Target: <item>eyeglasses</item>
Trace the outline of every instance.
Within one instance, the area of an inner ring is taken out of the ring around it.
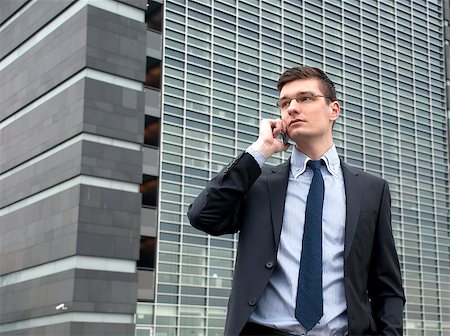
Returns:
[[[277,101],[276,105],[281,109],[283,110],[289,107],[290,103],[294,99],[300,104],[307,104],[316,100],[316,98],[321,97],[331,99],[329,96],[320,95],[313,92],[300,92],[293,98],[288,98],[290,97],[283,98]]]

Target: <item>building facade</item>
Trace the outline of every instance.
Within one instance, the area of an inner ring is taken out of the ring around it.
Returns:
[[[283,69],[300,64],[316,66],[325,70],[336,83],[343,111],[335,127],[335,141],[341,155],[347,162],[388,180],[391,185],[393,228],[401,263],[407,299],[405,310],[405,335],[445,335],[450,333],[448,148],[445,76],[445,28],[448,32],[448,1],[335,0],[311,1],[206,1],[166,1],[163,6],[162,111],[161,163],[155,303],[138,303],[138,329],[141,335],[147,335],[146,326],[158,335],[220,335],[223,331],[227,298],[230,289],[236,248],[236,236],[210,237],[190,227],[186,214],[187,207],[211,177],[256,139],[259,119],[278,117],[276,82]],[[290,155],[286,152],[271,159],[272,164],[280,163]]]
[[[0,3],[0,293],[0,335],[135,335],[134,321],[140,276],[136,271],[141,233],[141,187],[143,166],[142,153],[145,101],[144,87],[146,42],[145,1],[90,1],[7,0]]]
[[[448,133],[450,61],[449,0],[164,0],[66,0],[8,0],[0,3],[0,335],[135,335],[141,336],[222,335],[238,236],[210,237],[191,227],[186,215],[187,207],[210,179],[257,138],[259,119],[278,117],[276,81],[285,68],[302,64],[323,68],[335,83],[343,111],[334,129],[339,154],[349,163],[390,181],[393,225],[407,298],[405,309],[405,335],[450,335],[450,249]],[[268,163],[278,164],[290,157],[290,152],[277,154]]]

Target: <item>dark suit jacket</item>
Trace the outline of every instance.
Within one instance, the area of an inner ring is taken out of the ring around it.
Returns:
[[[249,318],[265,289],[277,261],[277,250],[279,245],[290,166],[290,160],[278,166],[265,166],[261,169],[250,153],[243,153],[225,168],[211,181],[190,206],[188,216],[193,226],[212,235],[218,235],[239,232],[238,254],[236,261],[232,289],[229,301],[225,335],[238,335]],[[344,178],[346,197],[346,218],[344,260],[344,277],[348,319],[349,335],[402,335],[404,295],[399,264],[391,229],[390,206],[390,195],[387,182],[341,162]]]

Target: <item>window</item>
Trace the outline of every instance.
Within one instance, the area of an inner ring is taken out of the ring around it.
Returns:
[[[162,4],[155,1],[149,0],[148,0],[147,5],[147,10],[145,14],[145,19],[147,26],[148,29],[160,32],[162,31]]]
[[[146,115],[145,118],[144,144],[147,145],[155,147],[159,147],[160,131],[160,119],[158,118]]]
[[[147,57],[145,85],[151,87],[158,89],[162,88],[161,87],[161,60],[156,59],[149,57]]]
[[[158,177],[154,176],[147,175],[143,175],[143,182],[140,187],[140,191],[142,194],[142,205],[144,206],[151,207],[155,207],[157,206],[158,184],[159,180]]]
[[[156,241],[155,237],[141,236],[140,245],[140,254],[139,259],[137,262],[137,268],[142,270],[153,270],[155,267],[155,255]]]

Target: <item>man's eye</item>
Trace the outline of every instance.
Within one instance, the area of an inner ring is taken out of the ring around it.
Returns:
[[[312,99],[312,97],[308,95],[304,95],[298,98],[300,98],[300,101],[305,102],[311,101]]]
[[[281,107],[284,108],[288,107],[290,103],[290,101],[286,100],[285,100],[281,102]]]

